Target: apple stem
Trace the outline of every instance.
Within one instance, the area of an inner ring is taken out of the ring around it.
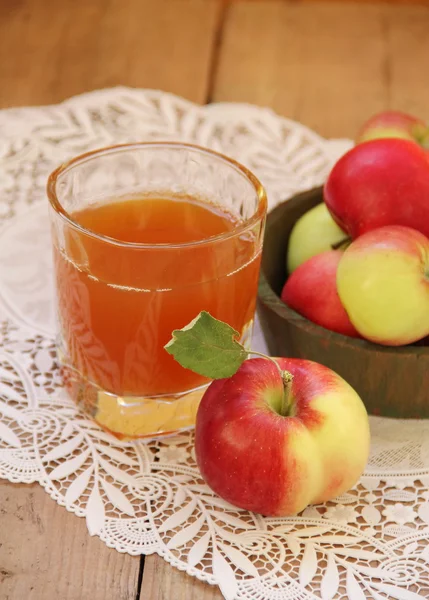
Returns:
[[[336,250],[349,245],[351,241],[351,238],[348,236],[333,244],[331,246],[332,250]]]
[[[290,395],[293,379],[293,375],[288,371],[283,371],[282,376],[283,383],[284,389],[280,413],[282,416],[286,416],[290,415]]]
[[[288,416],[290,409],[290,393],[293,380],[293,374],[286,370],[282,370],[279,365],[275,359],[269,356],[259,352],[251,350],[249,353],[250,354],[259,356],[269,360],[275,365],[278,371],[282,381],[284,387],[284,391],[280,411],[281,416]]]

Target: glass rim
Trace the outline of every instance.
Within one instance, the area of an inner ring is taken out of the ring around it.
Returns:
[[[70,226],[90,237],[109,244],[124,248],[137,249],[153,249],[184,248],[202,245],[224,240],[237,236],[249,229],[265,216],[267,208],[267,195],[264,187],[257,177],[248,169],[236,160],[217,151],[194,144],[184,142],[157,141],[153,142],[141,142],[118,144],[99,148],[78,155],[71,159],[60,164],[48,177],[46,191],[51,206],[57,215]],[[253,215],[230,230],[226,232],[194,241],[178,243],[145,243],[124,241],[102,234],[98,233],[79,224],[63,206],[57,197],[56,186],[59,177],[73,167],[104,154],[111,154],[124,151],[152,147],[162,147],[176,149],[181,148],[198,152],[219,159],[233,168],[246,178],[251,184],[256,194],[258,204]]]

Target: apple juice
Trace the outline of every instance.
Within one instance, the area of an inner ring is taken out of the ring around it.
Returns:
[[[139,397],[177,396],[207,383],[207,379],[181,367],[164,349],[174,329],[180,329],[203,310],[228,323],[243,336],[252,324],[255,307],[260,260],[261,241],[256,231],[249,229],[239,235],[232,234],[241,221],[224,209],[197,198],[178,196],[136,196],[112,199],[70,214],[77,226],[65,231],[62,244],[53,242],[58,300],[61,351],[64,364],[69,367],[74,384],[69,388],[77,401],[89,402],[88,389],[98,390],[91,401],[95,406],[95,418],[113,432],[120,433],[127,416],[127,407],[139,402]],[[188,418],[192,425],[197,404],[193,402],[188,416],[170,404],[172,414],[171,431],[183,426]],[[148,431],[156,431],[156,411],[167,411],[167,407],[153,402],[153,416],[146,411],[145,418]],[[113,414],[117,396],[122,398],[121,424]],[[110,403],[109,393],[116,398]]]

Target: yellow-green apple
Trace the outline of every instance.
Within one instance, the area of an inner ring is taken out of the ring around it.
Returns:
[[[370,434],[366,410],[359,396],[341,377],[322,365],[307,360],[280,358],[275,359],[279,367],[290,375],[291,382],[285,384],[272,360],[258,358],[245,361],[232,377],[214,381],[203,396],[197,414],[195,436],[195,449],[198,466],[207,484],[221,497],[236,506],[269,516],[295,515],[310,504],[328,501],[351,488],[357,481],[362,473],[368,458]]]
[[[331,249],[345,239],[346,235],[334,221],[327,208],[323,202],[308,211],[297,220],[291,232],[288,243],[287,256],[287,269],[288,273],[292,273],[298,266],[310,258],[318,254]]]
[[[337,272],[337,287],[340,298],[353,324],[362,336],[374,342],[394,346],[413,343],[429,334],[429,239],[415,229],[399,226],[388,226],[368,232],[357,239],[343,253]]]
[[[340,158],[332,169],[324,186],[324,198],[328,209],[339,226],[353,238],[357,237],[368,231],[387,225],[401,225],[414,228],[429,236],[429,161],[424,150],[412,142],[400,139],[378,139],[357,145]]]
[[[357,137],[357,143],[361,143],[370,140],[382,138],[400,138],[413,141],[425,148],[429,149],[429,126],[421,119],[400,111],[384,111],[373,116],[364,123]]]
[[[306,318],[327,329],[349,336],[360,337],[341,303],[337,290],[337,269],[343,252],[339,250],[328,250],[309,259],[298,267],[288,278],[281,293],[281,299],[291,308]]]

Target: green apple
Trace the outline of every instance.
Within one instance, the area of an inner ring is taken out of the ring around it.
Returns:
[[[324,202],[307,211],[303,216],[298,219],[293,228],[288,242],[287,259],[287,269],[289,274],[293,272],[296,268],[310,258],[325,251],[332,250],[335,245],[346,239],[347,236],[342,229],[335,223]]]

